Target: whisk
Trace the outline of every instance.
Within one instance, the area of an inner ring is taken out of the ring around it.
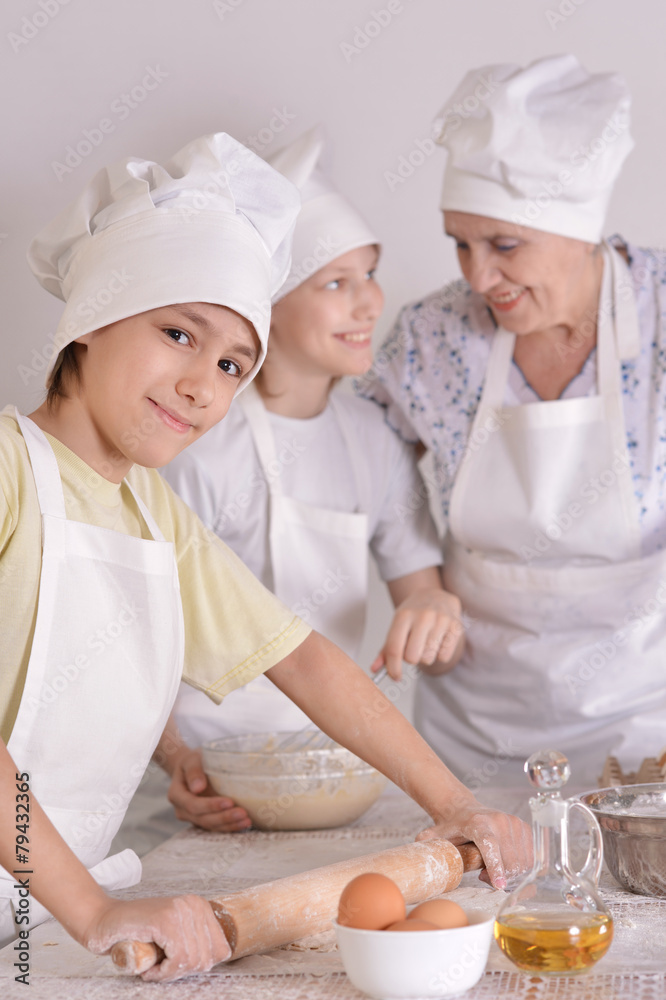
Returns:
[[[322,749],[335,744],[334,740],[312,723],[310,723],[300,731],[288,733],[285,739],[275,746],[274,752],[285,752],[307,750]],[[379,685],[388,674],[386,667],[382,667],[372,678],[374,684]]]

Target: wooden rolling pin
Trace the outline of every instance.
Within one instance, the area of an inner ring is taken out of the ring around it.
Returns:
[[[407,904],[416,903],[454,889],[459,885],[463,872],[483,868],[483,863],[478,849],[471,842],[457,848],[445,839],[413,843],[290,876],[209,901],[231,947],[230,960],[283,946],[305,936],[330,929],[332,919],[336,916],[340,894],[349,881],[365,872],[377,872],[389,876],[399,886]],[[165,954],[155,944],[132,941],[116,943],[110,952],[117,967],[129,973],[139,974],[161,961]]]

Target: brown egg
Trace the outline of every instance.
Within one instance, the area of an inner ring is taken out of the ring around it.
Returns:
[[[408,915],[407,919],[431,922],[441,929],[447,929],[468,926],[468,919],[463,909],[456,903],[450,900],[440,899],[435,899],[424,902],[413,909]]]
[[[397,921],[405,919],[406,905],[399,887],[387,876],[377,873],[365,873],[351,880],[340,895],[338,915],[338,923],[350,927],[375,930],[384,929]]]
[[[407,919],[398,921],[385,929],[388,931],[414,931],[437,930],[442,929],[433,923],[416,918],[417,919]]]

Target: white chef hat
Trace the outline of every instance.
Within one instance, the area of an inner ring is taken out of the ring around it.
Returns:
[[[320,129],[315,127],[269,157],[268,162],[300,190],[302,207],[297,220],[293,238],[291,269],[285,282],[274,297],[276,303],[327,264],[346,253],[363,246],[379,244],[379,240],[356,210],[334,187],[317,166],[324,143]]]
[[[469,72],[441,110],[434,123],[435,141],[449,150],[440,207],[495,218],[593,243],[599,242],[612,187],[633,144],[629,129],[630,98],[625,80],[617,73],[590,74],[572,54],[540,58],[525,68],[514,65],[489,65]]]
[[[201,137],[184,146],[166,165],[131,157],[96,173],[81,195],[33,239],[28,255],[30,267],[44,288],[67,303],[53,342],[57,353],[77,338],[96,329],[146,311],[182,302],[202,302],[223,305],[238,312],[254,325],[261,344],[260,357],[252,370],[241,379],[241,387],[254,376],[265,356],[270,320],[270,300],[289,270],[291,233],[300,205],[299,193],[288,181],[253,152],[224,132]]]

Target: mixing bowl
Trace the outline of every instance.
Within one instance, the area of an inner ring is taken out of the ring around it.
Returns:
[[[388,781],[382,774],[346,749],[331,741],[324,748],[276,750],[277,745],[285,743],[289,734],[280,732],[229,737],[205,744],[202,749],[204,769],[215,791],[229,797],[246,809],[255,826],[267,830],[300,830],[330,828],[347,824],[360,817],[377,799]]]
[[[611,873],[624,888],[639,894],[666,897],[666,783],[649,783],[606,788],[583,794],[580,798],[594,813],[602,830],[605,861]]]
[[[343,926],[333,921],[340,955],[349,979],[356,988],[372,997],[388,1000],[407,998],[438,998],[458,995],[476,984],[484,972],[493,935],[494,916],[481,911],[467,910],[469,926],[458,928],[427,931],[407,931],[365,930]]]

